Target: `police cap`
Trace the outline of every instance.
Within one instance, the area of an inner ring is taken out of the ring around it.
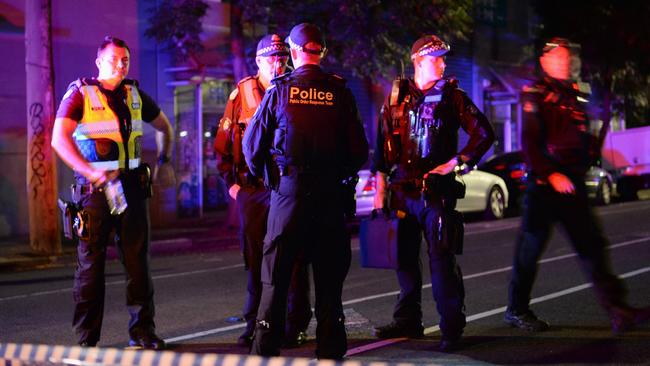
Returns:
[[[441,56],[450,51],[450,46],[438,37],[434,35],[426,35],[419,38],[413,45],[411,49],[411,60],[414,60],[416,56],[423,56],[427,55],[432,56]]]
[[[276,34],[269,34],[260,39],[257,46],[256,56],[261,56],[265,57],[270,56],[289,56],[289,51],[287,45],[283,42],[280,36]]]
[[[300,51],[312,54],[319,55],[323,54],[326,49],[326,44],[323,36],[320,30],[316,25],[309,23],[302,23],[293,27],[287,40],[291,48]],[[320,46],[320,49],[315,49],[305,48],[305,45],[311,42],[315,43]]]
[[[580,50],[580,44],[570,42],[567,38],[555,37],[546,42],[542,50],[542,55],[558,47],[562,47],[567,49],[567,50],[575,52]]]

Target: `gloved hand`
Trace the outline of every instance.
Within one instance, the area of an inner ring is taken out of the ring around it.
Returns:
[[[380,172],[376,172],[376,191],[374,196],[373,205],[374,209],[382,209],[387,206],[387,174]]]

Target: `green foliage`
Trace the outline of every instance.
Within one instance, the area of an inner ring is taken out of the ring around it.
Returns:
[[[471,14],[472,0],[434,0],[430,1],[414,0],[387,1],[375,0],[305,0],[288,4],[284,1],[270,0],[234,0],[243,10],[243,21],[252,24],[260,24],[267,25],[268,31],[287,36],[293,26],[303,22],[310,22],[318,25],[325,34],[329,54],[323,62],[337,64],[343,68],[351,70],[355,75],[375,79],[380,76],[392,78],[401,61],[406,64],[410,62],[410,47],[416,39],[425,34],[435,34],[449,41],[456,39],[466,39],[471,32],[472,20]],[[253,34],[250,43],[254,43],[262,34]]]
[[[208,4],[202,0],[162,0],[158,7],[151,10],[151,14],[148,20],[150,25],[145,31],[145,35],[156,40],[157,42],[165,44],[168,49],[174,51],[179,60],[184,60],[194,54],[203,50],[199,36],[202,31],[202,25],[201,20],[206,14],[208,8]]]

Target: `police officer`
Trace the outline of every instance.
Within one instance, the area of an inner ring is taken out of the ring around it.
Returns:
[[[151,97],[142,91],[135,80],[127,79],[130,61],[130,50],[123,40],[107,35],[98,49],[96,61],[99,75],[95,78],[81,78],[71,83],[60,104],[53,129],[52,146],[64,162],[74,170],[76,183],[73,187],[73,198],[82,207],[78,217],[78,260],[74,280],[73,296],[75,303],[73,326],[81,346],[94,346],[99,342],[104,310],[106,248],[115,229],[115,242],[127,275],[126,302],[130,317],[128,328],[130,338],[129,345],[138,348],[162,349],[165,344],[155,333],[153,287],[149,266],[149,253],[150,233],[148,202],[150,191],[149,168],[141,162],[141,141],[143,134],[143,122],[147,122],[164,136],[162,150],[159,156],[160,169],[169,173],[173,133],[170,122]],[[107,181],[121,181],[128,206],[123,213],[116,215],[111,214],[104,191]],[[163,186],[172,183],[162,181]],[[169,178],[170,174],[159,174]]]
[[[647,319],[650,314],[650,309],[634,309],[625,302],[625,290],[622,281],[612,272],[606,247],[608,243],[589,203],[583,177],[598,155],[600,150],[596,136],[590,135],[589,120],[586,111],[588,95],[581,92],[572,77],[572,69],[579,68],[578,46],[565,39],[554,38],[544,46],[540,60],[543,76],[531,86],[525,87],[522,94],[524,117],[522,135],[522,145],[525,158],[529,168],[528,182],[521,227],[517,239],[510,284],[508,305],[504,320],[509,325],[530,331],[543,331],[549,327],[548,323],[538,318],[529,308],[531,290],[537,273],[537,264],[546,246],[553,222],[558,221],[562,224],[581,262],[582,267],[592,282],[598,299],[609,315],[612,331],[619,333]]]
[[[265,176],[266,182],[272,189],[268,229],[264,242],[264,254],[262,268],[263,293],[251,353],[266,356],[279,355],[278,348],[292,266],[298,255],[305,255],[312,264],[315,294],[316,338],[316,356],[321,359],[342,359],[347,349],[347,345],[341,297],[343,282],[350,265],[350,238],[345,226],[342,181],[355,174],[368,157],[368,145],[353,96],[342,78],[323,71],[319,65],[326,52],[325,42],[320,31],[314,24],[302,23],[293,28],[288,39],[295,71],[274,81],[265,96],[244,135],[244,154],[251,171],[257,176]]]
[[[245,330],[238,339],[238,345],[250,347],[256,323],[256,317],[262,291],[261,272],[263,243],[269,207],[270,191],[264,187],[263,179],[251,175],[242,153],[242,139],[244,131],[260,103],[265,92],[273,78],[284,73],[289,55],[288,47],[277,34],[271,34],[264,37],[258,42],[255,61],[260,71],[256,75],[243,78],[230,95],[224,115],[220,121],[214,146],[220,160],[218,167],[229,187],[229,194],[238,204],[241,226],[241,241],[245,267],[248,273],[247,297],[243,309],[243,315],[247,324]],[[306,341],[306,332],[311,316],[311,310],[309,296],[309,275],[304,261],[296,261],[290,289],[287,322],[285,333],[285,346],[296,346]]]
[[[391,208],[404,218],[400,219],[397,274],[400,292],[391,324],[375,328],[375,335],[380,338],[409,337],[423,337],[421,301],[422,274],[419,256],[422,232],[427,243],[433,295],[441,318],[440,325],[442,335],[440,350],[450,351],[457,347],[465,325],[464,304],[464,290],[461,272],[454,255],[461,251],[463,218],[454,210],[457,198],[462,195],[462,188],[456,183],[454,171],[459,164],[475,165],[494,142],[494,133],[488,121],[452,78],[444,78],[445,56],[451,47],[435,35],[427,35],[418,39],[412,46],[411,57],[414,67],[414,79],[395,79],[391,92],[387,97],[380,113],[376,146],[372,170],[377,172],[377,192],[375,198],[375,208]],[[462,150],[458,151],[458,128],[467,131],[469,140]]]

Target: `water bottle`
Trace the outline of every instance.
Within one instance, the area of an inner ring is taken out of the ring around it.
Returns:
[[[127,202],[124,193],[122,184],[118,177],[113,179],[114,180],[110,180],[104,185],[104,190],[109,207],[111,215],[120,215],[126,210],[127,206]]]

